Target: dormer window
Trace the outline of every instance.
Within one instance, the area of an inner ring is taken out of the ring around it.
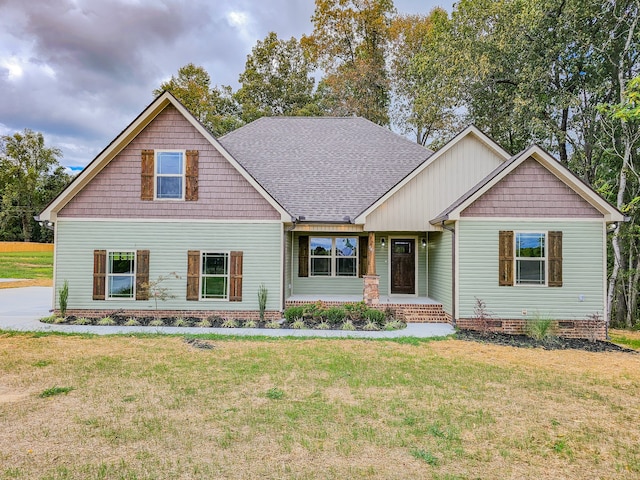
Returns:
[[[184,150],[157,150],[155,154],[155,199],[161,199],[183,200],[185,188],[185,163],[184,158],[185,154]]]

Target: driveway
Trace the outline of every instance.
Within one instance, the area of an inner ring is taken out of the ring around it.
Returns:
[[[436,323],[410,323],[404,330],[369,332],[370,331],[298,330],[285,329],[281,330],[265,329],[219,328],[150,327],[98,326],[63,325],[47,324],[39,322],[39,318],[49,316],[53,298],[53,289],[49,287],[25,287],[19,288],[0,289],[0,330],[29,331],[52,331],[74,333],[89,333],[102,335],[111,334],[149,333],[158,334],[221,334],[241,336],[259,336],[282,337],[288,336],[305,337],[340,337],[363,338],[393,338],[412,337],[421,338],[447,336],[455,332],[450,324]]]

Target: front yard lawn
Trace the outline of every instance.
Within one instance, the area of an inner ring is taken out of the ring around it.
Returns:
[[[4,252],[0,254],[0,278],[28,279],[32,280],[31,284],[38,285],[51,285],[53,274],[53,252]]]
[[[331,340],[247,340],[205,337],[127,336],[104,337],[0,333],[0,479],[159,479],[178,478],[281,479],[350,478],[403,479],[638,478],[640,474],[640,355],[618,352],[597,353],[569,350],[524,349],[456,340],[405,343],[386,341]]]

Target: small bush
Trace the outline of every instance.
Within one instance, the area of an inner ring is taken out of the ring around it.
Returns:
[[[385,321],[385,313],[379,310],[371,308],[368,308],[364,313],[364,318],[370,322],[378,323],[376,324],[383,325]]]
[[[197,322],[195,326],[201,328],[208,328],[212,326],[211,322],[208,319],[204,318]]]
[[[293,306],[286,309],[285,308],[284,315],[285,319],[290,323],[294,322],[297,318],[302,318],[304,314],[304,306]]]
[[[525,329],[527,335],[539,341],[544,341],[555,337],[556,335],[554,321],[548,317],[536,315],[533,319],[527,322]]]
[[[318,330],[328,330],[332,327],[325,321],[319,322],[321,323],[316,324],[314,328]]]
[[[303,318],[311,318],[315,320],[321,319],[324,315],[325,317],[326,310],[322,302],[318,301],[314,303],[303,305]]]
[[[223,321],[221,325],[224,328],[238,328],[239,324],[237,320],[232,318],[228,318]]]
[[[336,307],[338,306],[329,308],[325,311],[323,316],[327,319],[328,323],[332,325],[337,325],[343,322],[346,318],[347,314],[346,310],[342,307]]]
[[[280,329],[281,326],[279,322],[275,320],[271,320],[273,321],[268,322],[265,324],[265,328],[270,329]]]
[[[109,316],[106,316],[98,320],[97,325],[102,326],[111,326],[116,325],[116,323],[114,319]]]
[[[148,325],[154,327],[160,327],[164,326],[164,321],[161,319],[158,318],[151,321],[150,321]]]
[[[64,280],[63,286],[59,291],[59,304],[61,316],[65,317],[67,309],[69,290],[69,285],[67,280]]]
[[[356,330],[355,326],[351,320],[345,320],[340,327],[340,330],[346,330],[351,331]]]
[[[370,308],[362,301],[355,303],[348,303],[344,305],[344,308],[348,318],[352,320],[359,320],[364,319],[365,312]]]
[[[94,322],[92,320],[86,317],[78,317],[80,318],[76,318],[72,323],[75,325],[90,325]]]
[[[49,316],[40,318],[39,322],[50,324],[56,323],[56,319],[58,318],[55,314]]]
[[[368,320],[366,324],[361,328],[366,331],[376,331],[380,330],[380,326],[375,322],[371,320]]]
[[[267,301],[268,295],[268,290],[264,284],[260,284],[258,291],[259,317],[262,322],[264,319],[264,315],[266,308]]]
[[[308,327],[307,326],[302,318],[298,318],[291,324],[291,328],[296,329],[305,329]]]
[[[175,327],[183,327],[188,326],[187,321],[182,317],[177,317],[173,323],[174,328]]]
[[[249,320],[245,320],[242,325],[244,329],[245,328],[255,328],[257,327],[257,323],[255,320],[247,319]]]
[[[406,328],[406,323],[396,320],[392,320],[394,321],[389,321],[384,323],[383,328],[384,330],[389,331],[398,330]]]
[[[140,322],[134,317],[130,317],[125,321],[124,325],[127,326],[140,326]]]

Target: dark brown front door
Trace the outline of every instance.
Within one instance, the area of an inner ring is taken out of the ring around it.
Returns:
[[[415,239],[392,239],[390,247],[391,249],[391,294],[415,294]]]

